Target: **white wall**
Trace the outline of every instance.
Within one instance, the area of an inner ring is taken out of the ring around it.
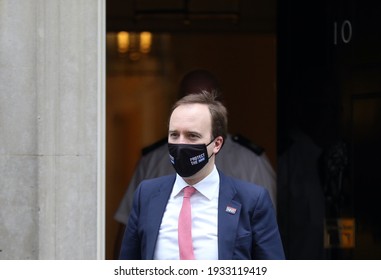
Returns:
[[[95,259],[104,257],[104,70],[104,35],[105,7],[104,0],[38,0],[30,1],[0,0],[0,259]]]

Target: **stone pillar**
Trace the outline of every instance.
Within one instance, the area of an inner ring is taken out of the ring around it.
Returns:
[[[104,259],[104,66],[105,0],[38,0],[30,1],[0,0],[0,259]]]

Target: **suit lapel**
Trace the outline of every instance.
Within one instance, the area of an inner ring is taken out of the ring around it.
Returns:
[[[150,201],[149,210],[149,225],[146,226],[150,228],[147,232],[153,233],[149,236],[147,236],[147,259],[153,259],[155,247],[163,215],[170,195],[172,191],[175,179],[175,176],[172,176],[168,180],[157,187],[157,191],[153,193],[152,197]]]
[[[218,217],[218,249],[219,259],[232,259],[234,250],[238,224],[240,215],[241,208],[241,204],[233,200],[236,194],[236,191],[233,185],[228,183],[228,179],[222,174],[220,172],[220,187],[219,194]]]

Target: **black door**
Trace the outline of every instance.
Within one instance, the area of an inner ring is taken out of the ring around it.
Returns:
[[[381,40],[380,21],[381,4],[370,0],[332,1],[278,1],[278,203],[278,217],[287,258],[294,259],[381,259],[381,211],[378,206],[381,190],[380,176],[381,142]]]

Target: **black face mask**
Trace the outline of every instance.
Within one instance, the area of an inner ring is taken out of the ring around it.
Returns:
[[[176,144],[168,143],[168,145],[170,160],[176,171],[181,177],[189,177],[195,174],[203,168],[207,164],[210,157],[208,157],[207,148],[214,140],[214,139],[208,144]]]

